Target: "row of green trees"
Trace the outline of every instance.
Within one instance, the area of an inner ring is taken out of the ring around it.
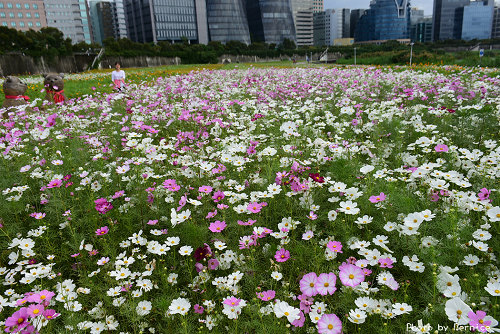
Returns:
[[[286,39],[279,45],[260,42],[254,42],[249,45],[236,41],[231,41],[224,44],[213,41],[206,45],[200,44],[189,44],[187,39],[179,43],[171,43],[167,41],[161,41],[157,43],[138,43],[126,38],[117,40],[109,38],[102,42],[107,56],[119,56],[124,57],[147,56],[180,57],[183,63],[216,63],[222,54],[257,56],[261,58],[274,58],[285,55],[290,57],[294,55],[303,56],[310,53],[317,54],[325,50],[326,46],[310,46],[297,48],[293,41]],[[62,32],[55,28],[47,27],[37,31],[31,30],[24,32],[6,27],[0,27],[0,53],[18,52],[35,57],[43,56],[47,57],[71,55],[76,52],[82,52],[95,53],[101,46],[97,44],[88,44],[84,42],[73,44],[69,38],[65,38]],[[345,59],[353,58],[355,46],[359,57],[372,57],[384,54],[391,57],[393,63],[403,63],[409,46],[395,41],[389,41],[382,44],[361,44],[329,47],[329,52],[340,53]],[[477,41],[449,40],[432,43],[415,43],[413,50],[416,57],[428,58],[439,57],[444,54],[443,47],[466,47],[475,45],[479,42],[483,44],[500,44],[500,39]]]

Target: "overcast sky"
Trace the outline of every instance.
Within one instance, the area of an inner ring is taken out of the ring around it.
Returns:
[[[369,8],[370,0],[325,0],[324,3],[325,9],[336,8],[345,8],[356,9],[361,8],[359,9]],[[433,6],[433,0],[411,0],[411,7],[417,7],[420,9],[424,9],[424,16],[432,16]]]

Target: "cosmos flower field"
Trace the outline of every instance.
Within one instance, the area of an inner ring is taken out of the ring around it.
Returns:
[[[0,330],[11,333],[370,333],[499,332],[500,306],[499,234],[500,230],[499,168],[500,156],[500,79],[498,71],[449,67],[373,67],[254,68],[198,71],[131,83],[125,93],[110,93],[96,91],[62,105],[40,105],[31,111],[12,112],[0,122]]]

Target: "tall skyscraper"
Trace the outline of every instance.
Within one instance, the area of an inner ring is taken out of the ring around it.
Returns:
[[[490,38],[500,38],[500,5],[496,5],[494,8],[493,22],[492,27],[492,37]]]
[[[357,24],[360,18],[366,13],[367,9],[352,9],[350,12],[350,28],[349,37],[354,38],[354,34],[356,27]]]
[[[313,12],[320,12],[324,11],[324,0],[313,0]]]
[[[461,39],[465,40],[480,39],[487,39],[491,38],[494,9],[494,5],[493,0],[486,0],[484,1],[472,1],[461,10],[463,13],[462,26]]]
[[[128,37],[124,7],[123,0],[89,0],[88,2],[93,41],[102,44],[103,39],[110,38],[119,39]]]
[[[314,45],[320,46],[325,45],[335,45],[334,42],[336,39],[347,38],[349,37],[350,29],[350,9],[328,9],[322,12],[315,13],[315,26]]]
[[[410,33],[410,37],[411,41],[423,43],[428,42],[432,42],[432,17],[424,17],[411,24]]]
[[[313,23],[314,1],[312,0],[291,0],[291,5],[295,28],[296,37],[297,45],[302,46],[313,45],[314,27]]]
[[[370,4],[370,9],[367,10],[366,14],[361,17],[357,23],[355,34],[355,41],[387,40],[409,39],[410,27],[410,9],[408,0],[373,0]]]
[[[206,12],[206,6],[204,1],[192,0],[125,0],[125,6],[128,30],[131,40],[138,42],[151,42],[164,41],[179,42],[185,40],[191,43],[208,43]]]
[[[85,0],[44,0],[46,17],[48,26],[56,28],[63,32],[65,38],[71,38],[72,42],[75,43],[83,42],[90,43],[92,42],[92,38],[89,19],[87,1]]]
[[[285,38],[296,42],[295,30],[292,12],[289,0],[248,0],[246,5],[249,28],[252,40],[265,42],[269,44],[281,44]]]
[[[410,20],[411,24],[414,24],[418,22],[422,19],[424,18],[424,10],[423,10],[413,7],[410,11]]]
[[[37,30],[47,26],[47,22],[45,13],[43,0],[30,0],[21,2],[4,1],[0,1],[0,25],[18,30],[25,31],[30,29]]]
[[[460,11],[460,9],[469,4],[470,0],[434,0],[433,21],[433,41],[452,39],[460,39],[462,31],[462,23],[463,15]]]
[[[207,0],[206,4],[207,8],[207,17],[210,40],[213,41],[217,41],[225,43],[229,41],[239,41],[250,45],[250,36],[246,14],[244,0]]]

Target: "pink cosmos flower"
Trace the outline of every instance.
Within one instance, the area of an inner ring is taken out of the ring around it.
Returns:
[[[223,305],[224,304],[234,307],[238,306],[241,301],[241,299],[239,299],[233,296],[229,297],[231,298],[227,298],[223,301]]]
[[[30,318],[34,318],[39,316],[43,314],[44,310],[44,306],[41,304],[32,304],[28,307],[27,312]]]
[[[32,295],[28,297],[28,301],[30,302],[39,303],[44,303],[48,304],[52,298],[52,297],[56,294],[52,292],[47,290],[43,290],[38,293]]]
[[[257,298],[261,299],[263,301],[269,301],[275,298],[275,296],[276,292],[273,290],[266,290],[268,291],[256,292]]]
[[[34,218],[40,220],[38,219],[43,219],[46,215],[46,213],[36,212],[29,215]]]
[[[25,307],[24,307],[19,310],[13,313],[10,317],[5,320],[5,325],[6,327],[10,327],[10,332],[17,332],[26,327],[29,323],[27,322],[28,316],[27,308]]]
[[[373,203],[377,203],[385,200],[386,199],[386,195],[382,192],[381,191],[380,195],[371,196],[369,199],[370,202]]]
[[[339,273],[339,277],[343,285],[347,286],[354,287],[358,285],[365,280],[365,276],[362,269],[352,264],[348,264],[344,263],[339,267],[340,271]]]
[[[215,221],[215,222],[210,224],[209,229],[211,231],[215,233],[219,233],[223,231],[226,227],[228,225],[224,222],[226,221]]]
[[[388,257],[386,258],[379,258],[378,262],[379,262],[381,268],[393,268],[392,263],[393,265],[393,261]]]
[[[300,310],[299,317],[301,317],[297,319],[292,322],[291,324],[296,327],[303,327],[303,326],[305,322],[305,316],[303,312],[301,311]]]
[[[482,188],[478,194],[478,196],[481,201],[486,200],[488,199],[490,194],[491,194],[491,191],[486,188]]]
[[[219,202],[226,197],[225,196],[225,195],[223,191],[217,190],[219,191],[216,191],[212,197],[212,199],[213,199],[215,203]]]
[[[207,266],[209,270],[213,270],[217,269],[219,265],[219,261],[217,259],[213,258],[209,260],[208,259],[208,263]]]
[[[109,228],[106,226],[99,228],[95,231],[96,235],[104,235],[108,233],[109,232]]]
[[[338,317],[334,314],[323,314],[323,315],[317,324],[318,328],[318,333],[323,334],[340,334],[342,331],[342,323]]]
[[[312,220],[316,220],[318,216],[313,212],[315,211],[310,211],[309,215],[307,217]]]
[[[209,186],[203,186],[199,187],[198,191],[202,193],[208,194],[212,192],[213,188]]]
[[[54,319],[60,315],[59,313],[55,313],[57,312],[53,309],[46,309],[43,314],[44,317],[48,320]]]
[[[120,197],[124,196],[125,192],[125,191],[121,190],[121,191],[114,192],[116,193],[112,196],[112,199],[116,199]]]
[[[253,225],[256,221],[257,220],[248,220],[248,222],[244,222],[244,221],[239,220],[236,222],[240,225],[249,226]]]
[[[149,225],[156,225],[158,222],[158,220],[150,220],[146,223]]]
[[[57,188],[61,187],[62,183],[63,183],[63,181],[59,179],[55,179],[51,181],[50,181],[48,185],[45,187],[50,188],[54,188],[58,187]]]
[[[311,309],[311,305],[314,303],[314,299],[310,296],[306,296],[305,294],[302,294],[296,297],[300,300],[300,304],[299,306],[300,310],[307,314],[310,313]]]
[[[262,207],[262,205],[261,204],[256,202],[251,202],[253,203],[249,203],[248,207],[247,205],[247,210],[253,213],[257,213],[261,211]]]
[[[436,152],[448,152],[449,149],[447,145],[443,144],[439,144],[437,145],[436,145],[434,149],[435,149]]]
[[[106,200],[108,199],[104,198],[100,198],[94,201],[95,205],[95,208],[100,214],[104,214],[111,210],[113,207],[111,203]]]
[[[203,306],[198,305],[200,304],[195,304],[193,308],[194,308],[194,312],[199,314],[203,314],[204,310]]]
[[[286,262],[290,257],[290,252],[287,250],[283,248],[279,249],[281,250],[276,251],[275,258],[277,262]]]
[[[323,273],[319,275],[316,286],[317,290],[320,295],[328,295],[326,294],[332,295],[336,290],[335,283],[336,285],[336,275],[333,273]]]
[[[473,311],[468,312],[467,316],[468,316],[470,320],[469,323],[470,326],[478,330],[479,332],[484,333],[488,332],[488,330],[487,330],[490,326],[492,322],[493,321],[484,321],[485,315],[486,317],[486,312],[478,310],[475,314]]]
[[[342,253],[342,246],[341,242],[335,241],[329,241],[327,244],[327,248],[328,248],[332,251],[336,253]]]
[[[217,215],[217,210],[215,209],[214,211],[210,212],[207,214],[206,219],[208,219],[212,218]]]
[[[301,292],[306,296],[310,297],[314,296],[318,294],[317,286],[318,280],[316,273],[312,272],[303,276],[299,284]]]

